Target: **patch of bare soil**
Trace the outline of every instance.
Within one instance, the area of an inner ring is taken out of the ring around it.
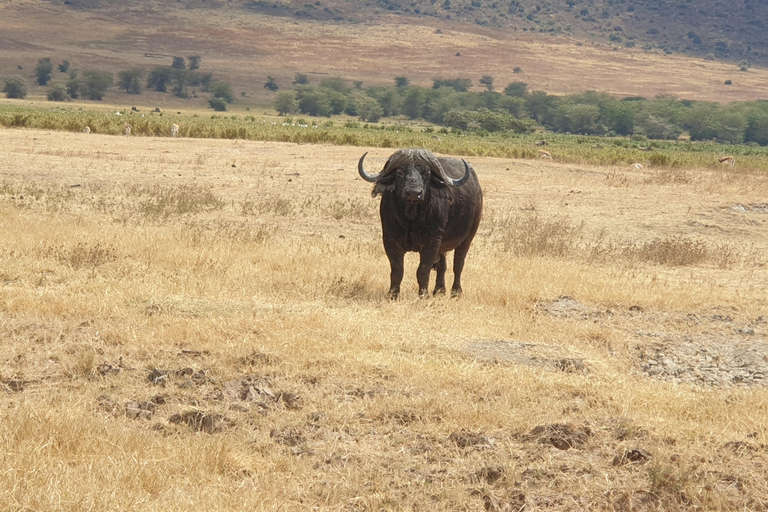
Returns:
[[[765,386],[768,382],[768,342],[761,339],[752,340],[713,336],[707,337],[697,336],[684,339],[670,339],[639,348],[639,364],[642,371],[649,376],[681,383],[692,383],[716,386],[750,385]]]
[[[469,344],[465,350],[483,360],[495,363],[507,362],[567,372],[585,372],[587,368],[583,360],[567,353],[563,347],[514,341],[501,341],[480,341]]]
[[[685,326],[682,332],[666,332],[635,330],[633,334],[643,342],[636,347],[637,365],[642,373],[650,377],[682,383],[729,387],[734,385],[761,386],[768,384],[768,341],[755,335],[768,327],[768,318],[761,316],[750,322],[738,322],[728,315],[718,314],[704,315],[667,313],[666,322]],[[551,301],[542,301],[535,306],[537,310],[558,318],[584,320],[617,317],[642,316],[641,308],[631,307],[626,311],[600,311],[566,295]],[[558,368],[568,371],[581,370],[583,366],[568,365],[569,359],[543,358],[539,356],[521,355],[526,351],[531,352],[541,348],[530,344],[503,342],[472,347],[487,357],[494,357],[522,364],[535,364]],[[563,349],[548,347],[551,352]],[[703,326],[711,333],[701,332]],[[653,318],[647,318],[645,322],[652,322]]]

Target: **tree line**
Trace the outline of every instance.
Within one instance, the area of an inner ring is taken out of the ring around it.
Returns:
[[[525,82],[510,82],[501,92],[495,91],[492,77],[484,76],[479,81],[485,90],[473,92],[471,78],[434,78],[432,87],[412,86],[406,77],[395,77],[394,85],[363,87],[361,81],[351,84],[339,77],[328,78],[317,84],[310,84],[305,75],[297,74],[292,89],[277,94],[274,105],[280,115],[303,114],[325,117],[342,114],[355,116],[366,122],[376,122],[385,117],[403,116],[415,120],[422,120],[458,131],[483,132],[510,131],[523,134],[540,126],[552,132],[595,135],[643,136],[652,139],[676,139],[684,132],[689,133],[692,140],[715,140],[722,143],[755,143],[768,146],[768,101],[739,102],[723,105],[712,102],[681,100],[671,96],[619,98],[594,91],[561,96],[548,94],[542,91],[529,91]]]
[[[131,68],[117,73],[117,83],[113,73],[97,70],[78,71],[70,69],[69,61],[64,60],[57,67],[59,72],[69,75],[66,81],[52,83],[47,92],[47,98],[52,101],[67,101],[75,99],[102,100],[109,88],[114,85],[128,94],[140,94],[144,87],[160,92],[169,92],[180,98],[190,98],[190,88],[199,88],[202,92],[211,93],[209,104],[214,110],[227,110],[226,105],[235,101],[230,84],[215,80],[211,73],[199,72],[201,56],[188,57],[173,57],[170,66],[158,66],[150,70],[144,82],[145,70],[140,68]],[[54,76],[54,67],[50,58],[40,58],[35,69],[37,85],[47,86]],[[27,94],[27,88],[24,80],[18,77],[12,77],[5,80],[5,85],[2,91],[10,98],[24,98]]]

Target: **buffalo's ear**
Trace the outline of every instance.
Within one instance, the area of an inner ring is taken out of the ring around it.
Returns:
[[[372,196],[375,197],[386,192],[391,192],[395,190],[396,184],[395,180],[386,180],[377,182],[372,191]]]

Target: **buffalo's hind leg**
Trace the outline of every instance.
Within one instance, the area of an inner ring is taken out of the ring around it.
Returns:
[[[451,297],[456,297],[460,296],[462,292],[461,281],[461,277],[463,270],[466,257],[473,237],[468,237],[462,244],[455,249],[453,261],[454,281],[451,290]]]
[[[447,268],[446,253],[441,253],[438,260],[433,267],[436,271],[436,282],[434,290],[432,295],[445,294],[446,290],[445,283],[445,275]]]

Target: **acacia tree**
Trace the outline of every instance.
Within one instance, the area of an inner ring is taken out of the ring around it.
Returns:
[[[77,71],[71,71],[66,86],[68,95],[73,99],[79,98],[84,88],[83,82],[78,78]]]
[[[5,80],[5,85],[2,92],[5,93],[7,98],[16,99],[21,99],[25,98],[27,94],[27,90],[22,79],[18,78],[10,78]]]
[[[274,76],[270,75],[269,75],[265,84],[264,83],[264,88],[265,88],[271,91],[275,91],[279,89],[279,87]]]
[[[35,73],[37,77],[37,81],[39,85],[43,86],[47,85],[48,81],[51,79],[53,71],[53,66],[50,58],[41,58],[36,66]]]
[[[199,69],[200,65],[201,58],[199,55],[197,55],[186,57],[189,64],[189,70],[195,70]]]
[[[136,68],[118,72],[118,84],[121,89],[125,89],[126,93],[131,94],[141,94],[141,85],[140,81],[143,76],[143,70]]]
[[[398,89],[401,89],[406,88],[410,85],[410,81],[407,77],[401,76],[397,76],[399,77],[395,77],[395,84]]]
[[[527,93],[527,83],[523,82],[513,82],[504,87],[504,94],[508,96],[524,97]]]
[[[299,110],[299,105],[296,91],[285,91],[277,94],[274,104],[275,109],[277,110],[279,115],[296,114]]]
[[[150,73],[147,82],[147,88],[152,88],[159,92],[167,92],[167,87],[171,80],[171,68],[164,66],[153,68]]]
[[[110,72],[95,71],[85,71],[83,74],[83,88],[82,97],[85,99],[98,100],[98,101],[102,100],[107,90],[113,83],[113,76]]]
[[[171,70],[170,77],[172,85],[172,92],[176,97],[183,98],[188,98],[187,88],[189,77],[189,72],[185,69],[181,68],[172,68]]]
[[[223,101],[227,103],[232,103],[234,100],[234,95],[230,84],[225,82],[213,82],[209,88],[213,94],[213,98],[221,99]]]
[[[487,75],[483,75],[479,81],[479,83],[485,87],[487,91],[491,92],[495,90],[493,84],[494,80],[492,76]]]
[[[68,101],[71,99],[67,91],[67,86],[61,83],[57,83],[51,88],[47,92],[47,99],[50,101],[57,101],[59,102]]]

